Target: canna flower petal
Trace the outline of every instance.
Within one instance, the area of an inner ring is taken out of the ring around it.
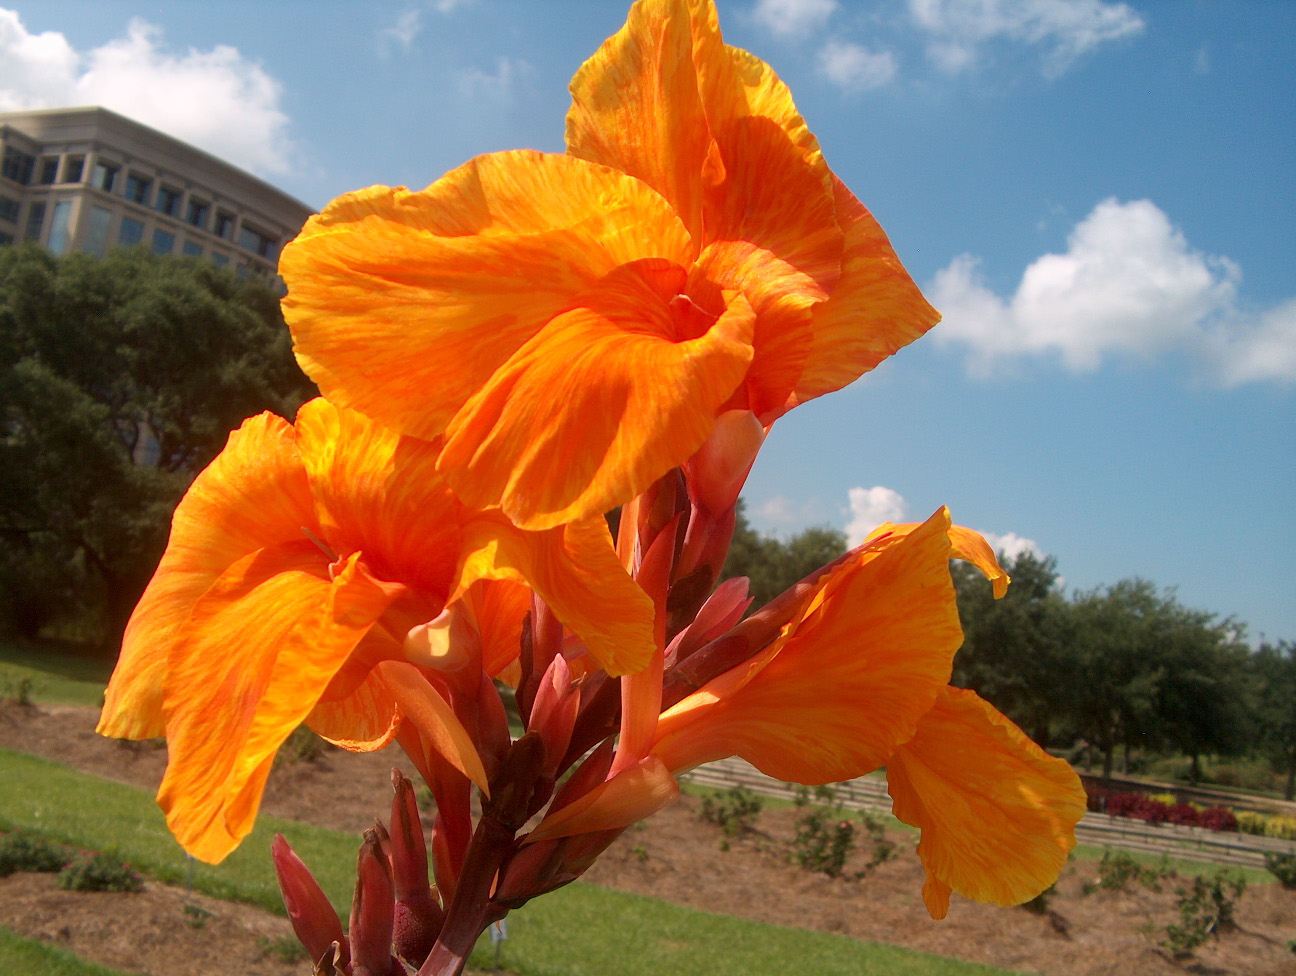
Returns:
[[[568,156],[514,150],[476,158],[420,192],[378,186],[339,198],[311,220],[280,257],[280,272],[290,287],[282,307],[293,332],[298,361],[332,402],[359,410],[402,432],[429,439],[440,433],[470,396],[548,322],[620,265],[651,257],[686,265],[695,251],[681,222],[657,192],[624,174]]]
[[[948,564],[951,554],[949,513],[943,508],[925,523],[875,549],[866,548],[828,574],[779,639],[750,660],[715,679],[661,715],[652,751],[674,773],[729,755],[739,755],[769,775],[791,782],[819,784],[853,778],[883,766],[897,746],[911,738],[949,679],[953,655],[962,640]]]
[[[402,587],[372,578],[357,555],[322,573],[318,551],[309,541],[260,550],[233,564],[195,604],[169,655],[165,702],[168,766],[158,796],[171,830],[190,854],[215,864],[224,858],[251,829],[276,749],[306,717],[361,638],[400,594]],[[213,673],[212,661],[220,661],[219,672]]]
[[[970,690],[947,688],[921,723],[913,739],[896,750],[886,769],[896,817],[922,830],[918,851],[928,875],[922,896],[933,919],[945,917],[951,888],[976,901],[1009,906],[1031,899],[1055,881],[1075,843],[1074,827],[1085,812],[1085,796],[1077,776],[1066,762],[1049,756],[1005,717]]]
[[[466,404],[450,426],[439,467],[466,503],[484,508],[503,498],[503,511],[519,526],[539,530],[613,508],[627,495],[644,491],[663,471],[684,461],[705,442],[720,407],[740,384],[750,362],[753,313],[743,296],[736,294],[711,327],[695,338],[679,337],[686,326],[673,311],[670,300],[683,288],[683,272],[669,266],[632,269],[584,300],[585,305],[559,315],[508,361]]]
[[[291,426],[277,416],[266,414],[251,419],[231,435],[226,448],[195,480],[174,513],[170,540],[158,569],[128,623],[119,662],[110,681],[97,731],[104,735],[136,739],[161,737],[166,730],[162,708],[168,651],[194,602],[235,562],[263,547],[303,541],[302,525],[318,532],[306,475],[297,452]]]
[[[547,816],[526,838],[527,843],[584,833],[625,828],[651,815],[673,802],[679,795],[678,784],[659,757],[650,756],[628,767],[566,806]]]

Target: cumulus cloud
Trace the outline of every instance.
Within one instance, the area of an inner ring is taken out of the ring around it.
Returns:
[[[514,95],[518,87],[535,74],[531,64],[523,60],[504,57],[498,57],[494,72],[488,72],[475,68],[464,71],[458,76],[457,84],[462,94],[469,98],[497,101],[507,100]]]
[[[793,526],[799,527],[819,521],[825,516],[824,505],[817,499],[798,501],[782,495],[775,495],[754,506],[752,512],[759,521],[776,525]]]
[[[124,36],[86,52],[78,52],[58,32],[28,33],[15,11],[0,9],[0,110],[19,110],[99,104],[188,142],[253,171],[275,173],[288,171],[294,151],[288,133],[290,120],[280,107],[283,86],[257,63],[226,44],[176,55],[167,50],[161,29],[140,19],[130,21]]]
[[[758,0],[753,11],[753,19],[772,34],[782,37],[803,37],[823,26],[838,7],[837,0]]]
[[[906,517],[907,504],[904,498],[895,490],[882,486],[875,486],[870,488],[853,487],[848,491],[850,517],[846,527],[847,544],[852,547],[860,544],[874,528],[885,522],[900,522]]]
[[[1055,355],[1073,372],[1093,371],[1113,355],[1148,360],[1168,354],[1191,356],[1212,379],[1227,386],[1261,379],[1296,381],[1296,300],[1254,317],[1240,310],[1236,299],[1241,269],[1227,258],[1207,255],[1192,248],[1162,210],[1146,199],[1123,203],[1113,198],[1103,201],[1071,232],[1066,253],[1044,255],[1028,265],[1013,295],[1002,298],[987,285],[975,257],[960,255],[936,275],[928,293],[945,318],[933,335],[937,344],[963,344],[969,349],[969,372],[984,379],[1027,356]]]
[[[1138,13],[1126,4],[1092,0],[909,0],[910,15],[916,24],[930,35],[927,50],[929,58],[941,69],[954,74],[975,67],[983,45],[995,41],[1009,41],[1044,48],[1043,70],[1048,76],[1063,73],[1079,57],[1102,44],[1141,33],[1145,25]]]
[[[422,11],[417,8],[409,8],[401,13],[394,24],[380,29],[378,33],[379,52],[385,55],[393,48],[398,48],[406,52],[411,50],[415,39],[423,28]]]
[[[1014,561],[1022,554],[1028,552],[1038,557],[1042,556],[1041,550],[1034,540],[1020,536],[1013,532],[1001,534],[984,531],[980,533],[994,551],[1004,557],[1005,561]]]
[[[819,73],[847,92],[859,92],[886,85],[895,78],[897,67],[894,55],[890,51],[872,52],[857,44],[834,39],[827,42],[817,55]]]

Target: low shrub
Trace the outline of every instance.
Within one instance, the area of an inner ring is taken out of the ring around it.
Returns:
[[[1111,815],[1143,820],[1151,824],[1170,823],[1181,825],[1203,827],[1218,831],[1236,831],[1239,825],[1233,811],[1223,807],[1204,808],[1197,804],[1173,802],[1173,794],[1157,794],[1149,795],[1132,792],[1113,794],[1106,797],[1105,812]]]
[[[1233,811],[1227,808],[1219,806],[1213,806],[1200,811],[1197,825],[1212,830],[1219,831],[1236,832],[1238,828],[1237,818]]]
[[[1245,810],[1236,812],[1237,829],[1241,832],[1256,835],[1264,835],[1269,817],[1259,812]]]
[[[58,886],[63,889],[85,891],[108,891],[133,892],[143,890],[143,881],[131,868],[110,852],[84,852],[61,870],[57,879]]]
[[[727,838],[733,838],[751,832],[763,808],[763,800],[753,792],[743,787],[733,787],[718,796],[708,796],[703,798],[699,815],[703,820],[718,825]]]
[[[17,872],[59,872],[69,860],[67,849],[62,845],[49,841],[40,835],[21,831],[15,831],[0,837],[0,877]]]
[[[1159,891],[1161,881],[1176,874],[1165,856],[1154,866],[1143,865],[1127,852],[1108,848],[1104,852],[1099,865],[1098,881],[1084,885],[1083,893],[1087,895],[1099,889],[1123,891],[1130,882],[1135,882],[1152,891]]]
[[[1265,826],[1265,836],[1296,840],[1296,817],[1280,816],[1269,817]]]
[[[1281,883],[1284,888],[1296,889],[1296,854],[1284,853],[1265,853],[1265,868]]]
[[[792,861],[806,868],[835,878],[841,875],[848,857],[855,847],[856,825],[848,819],[839,819],[831,816],[829,811],[812,809],[796,819],[796,835],[793,841]]]
[[[1246,882],[1244,875],[1220,869],[1208,876],[1199,876],[1193,879],[1191,886],[1179,889],[1178,909],[1180,918],[1179,924],[1167,924],[1161,946],[1176,959],[1190,958],[1200,945],[1220,931],[1236,927],[1236,901],[1245,892]]]

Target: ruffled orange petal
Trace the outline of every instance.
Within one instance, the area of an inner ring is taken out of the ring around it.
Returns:
[[[362,551],[371,570],[383,578],[396,579],[422,592],[443,597],[449,591],[457,561],[461,505],[436,469],[438,443],[405,437],[358,412],[338,407],[321,397],[302,405],[296,423],[297,438],[325,538],[342,552]]]
[[[292,428],[280,417],[267,413],[249,419],[231,435],[225,448],[195,480],[176,509],[167,548],[156,572],[128,623],[119,660],[110,682],[97,731],[104,735],[129,738],[150,738],[164,735],[163,699],[169,649],[195,601],[235,562],[262,547],[304,540],[302,526],[318,531],[306,476],[296,449]]]
[[[975,531],[959,525],[950,525],[949,535],[953,557],[969,562],[978,568],[992,584],[994,598],[998,599],[1004,596],[1010,583],[1010,577],[1000,565],[994,552],[984,538]],[[920,523],[898,524],[887,522],[875,527],[864,542],[869,545],[892,544],[920,527]]]
[[[584,520],[535,534],[515,528],[501,518],[482,516],[464,527],[464,556],[456,598],[477,580],[510,580],[528,583],[567,628],[578,636],[609,676],[637,672],[648,663],[656,645],[653,632],[654,612],[652,601],[625,571],[612,547],[609,529],[602,518]]]
[[[482,648],[482,670],[491,678],[499,677],[519,658],[524,621],[530,612],[532,603],[531,590],[525,585],[513,579],[488,580],[473,586],[460,598],[459,605],[470,613],[480,637]]]
[[[485,795],[489,796],[487,777],[479,755],[471,737],[449,705],[423,677],[414,665],[396,661],[383,661],[376,668],[396,701],[403,717],[417,728],[425,745],[433,749],[454,768],[478,786]]]
[[[889,762],[887,773],[896,817],[922,830],[918,851],[928,875],[923,896],[933,919],[945,917],[950,888],[974,900],[1008,906],[1029,900],[1054,882],[1075,843],[1074,827],[1085,812],[1085,795],[1077,777],[1066,762],[1049,756],[1000,713],[969,690],[948,688],[920,724],[914,739],[899,748]]]
[[[651,815],[673,802],[678,796],[679,786],[660,759],[650,756],[629,767],[544,819],[526,838],[527,843],[572,835],[627,827]]]
[[[419,192],[377,186],[340,198],[307,223],[300,235],[283,250],[279,269],[290,291],[282,303],[302,366],[331,401],[357,409],[404,433],[430,438],[441,432],[459,407],[546,323],[617,266],[644,258],[663,258],[676,264],[688,262],[695,251],[682,224],[661,196],[640,180],[570,156],[514,151],[478,157]]]
[[[845,386],[924,333],[941,317],[926,301],[900,261],[880,225],[835,175],[833,179],[837,218],[846,236],[841,277],[828,301],[814,306],[812,332],[802,374],[785,409]]]
[[[372,668],[360,683],[352,688],[342,697],[332,698],[327,690],[306,718],[305,723],[315,732],[333,744],[352,752],[374,752],[386,747],[396,737],[401,717],[393,696],[380,674]]]
[[[461,498],[480,509],[497,503],[518,526],[537,530],[602,513],[638,494],[669,469],[683,463],[705,440],[723,403],[741,382],[751,359],[752,310],[741,295],[730,295],[721,315],[698,337],[678,334],[693,324],[694,311],[685,299],[671,303],[684,281],[667,267],[628,268],[583,300],[585,304],[555,318],[474,395],[449,427],[439,467]]]
[[[165,707],[169,762],[158,796],[171,830],[189,854],[215,864],[224,858],[251,829],[275,751],[308,715],[352,650],[402,588],[373,579],[355,556],[330,568],[325,557],[308,541],[261,550],[233,564],[197,603],[169,653]]]
[[[729,755],[739,755],[769,775],[791,782],[819,784],[853,778],[884,765],[896,746],[910,738],[949,679],[952,658],[962,639],[948,566],[950,553],[948,512],[942,511],[895,543],[875,550],[864,550],[826,576],[778,641],[749,661],[714,680],[661,715],[653,750],[673,773]]]

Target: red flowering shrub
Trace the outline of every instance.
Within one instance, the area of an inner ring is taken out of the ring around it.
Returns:
[[[1200,826],[1219,831],[1231,831],[1236,832],[1238,829],[1237,818],[1231,809],[1215,806],[1202,811],[1199,816],[1199,822]]]
[[[1107,794],[1102,808],[1107,814],[1141,820],[1154,824],[1169,822],[1175,824],[1202,827],[1218,831],[1238,831],[1237,818],[1231,810],[1218,806],[1201,811],[1187,803],[1168,804],[1145,794],[1131,792]]]
[[[1170,823],[1191,826],[1201,826],[1201,815],[1197,809],[1188,803],[1176,803],[1168,809],[1167,818]]]

